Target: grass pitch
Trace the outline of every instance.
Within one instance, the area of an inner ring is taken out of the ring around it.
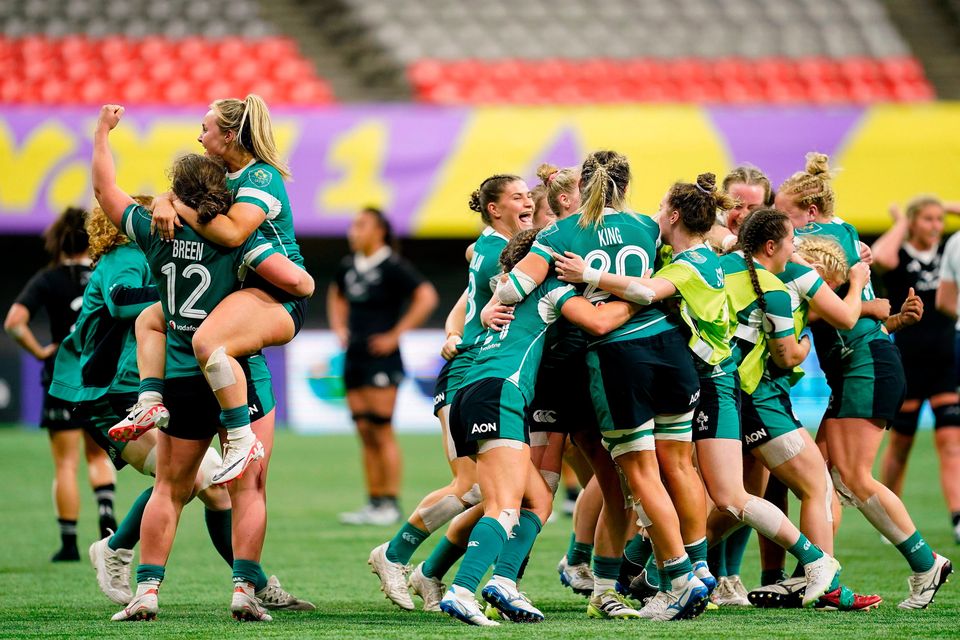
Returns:
[[[695,621],[663,624],[587,620],[584,600],[561,587],[554,567],[567,547],[570,521],[562,517],[544,527],[522,585],[548,618],[540,625],[504,625],[493,629],[472,629],[443,615],[401,611],[384,599],[365,562],[370,549],[392,536],[392,528],[339,526],[337,512],[358,508],[363,498],[356,441],[347,436],[309,437],[279,432],[271,469],[269,500],[270,520],[263,564],[268,574],[276,574],[291,592],[314,601],[320,609],[312,613],[275,613],[273,623],[243,625],[232,620],[228,612],[231,590],[230,571],[212,548],[203,525],[202,506],[194,502],[185,509],[161,594],[160,617],[155,623],[112,623],[109,618],[118,608],[101,595],[84,552],[96,536],[93,495],[84,489],[79,532],[82,562],[56,566],[47,561],[59,544],[50,497],[51,462],[43,432],[0,428],[0,450],[4,451],[0,468],[0,528],[5,538],[0,555],[0,637],[93,637],[222,638],[226,637],[451,638],[473,634],[493,638],[675,637],[690,638],[815,638],[827,640],[875,638],[960,637],[960,578],[943,587],[934,605],[926,611],[900,612],[895,604],[906,595],[908,566],[893,547],[881,544],[877,535],[857,512],[847,509],[836,549],[844,568],[844,582],[861,592],[880,593],[886,602],[870,613],[821,613],[810,610],[778,611],[727,608],[705,614]],[[939,487],[937,465],[929,431],[919,435],[907,486],[906,502],[918,526],[934,548],[958,561]],[[406,463],[403,508],[411,509],[425,492],[446,483],[448,475],[436,436],[402,437]],[[149,480],[127,468],[118,475],[117,510],[121,515]],[[758,585],[759,573],[755,537],[742,567],[747,588]],[[422,561],[435,544],[428,540],[412,560]]]

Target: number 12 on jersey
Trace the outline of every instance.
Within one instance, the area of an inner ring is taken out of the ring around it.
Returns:
[[[203,320],[207,315],[207,311],[193,307],[211,284],[211,275],[207,268],[198,264],[189,264],[184,268],[180,277],[184,280],[190,280],[195,276],[199,276],[199,281],[191,292],[180,306],[176,313],[182,317]],[[171,262],[163,265],[161,271],[167,278],[167,302],[169,311],[172,315],[176,307],[176,289],[178,278],[175,264]]]

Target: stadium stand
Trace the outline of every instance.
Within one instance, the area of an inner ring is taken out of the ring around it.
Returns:
[[[257,92],[273,105],[296,104],[324,104],[334,101],[328,84],[317,74],[312,63],[301,55],[294,40],[273,34],[272,25],[261,19],[256,0],[135,0],[120,2],[101,0],[0,0],[0,102],[27,104],[100,104],[107,98],[129,104],[204,104],[216,97]]]
[[[382,46],[405,65],[418,100],[436,103],[563,103],[641,101],[857,103],[883,101],[924,101],[935,95],[921,68],[878,0],[783,0],[773,3],[760,0],[608,0],[590,5],[562,0],[531,0],[519,4],[504,0],[475,3],[448,3],[441,0],[351,0],[347,2]]]

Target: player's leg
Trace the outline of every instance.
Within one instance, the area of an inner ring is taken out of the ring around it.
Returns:
[[[109,431],[109,436],[116,441],[134,441],[147,431],[155,427],[165,427],[169,422],[169,413],[163,403],[166,348],[166,326],[161,304],[158,302],[143,310],[136,319],[135,330],[137,349],[137,364],[140,377],[139,393],[137,400],[129,409],[124,418],[116,423]]]
[[[250,418],[247,408],[247,377],[237,358],[254,354],[266,347],[287,344],[296,334],[296,325],[290,313],[270,295],[260,289],[250,288],[234,292],[221,301],[202,323],[192,339],[194,352],[202,370],[221,407],[221,422],[227,433],[227,445],[224,450],[222,471],[214,476],[214,483],[225,483],[240,475],[248,465],[259,457],[260,448],[250,426]]]
[[[446,589],[441,580],[450,569],[465,553],[471,531],[483,515],[484,511],[483,503],[471,507],[452,519],[446,533],[426,560],[418,565],[411,574],[408,587],[423,600],[423,611],[441,611],[439,604],[445,593]]]
[[[381,480],[377,493],[381,498],[381,509],[384,513],[383,518],[386,524],[393,524],[400,520],[401,514],[398,501],[402,475],[402,453],[396,438],[392,423],[398,389],[395,384],[383,387],[365,387],[360,391],[367,396],[368,420],[371,426],[371,433],[375,463],[380,470]]]
[[[141,526],[141,557],[137,572],[137,590],[133,599],[124,609],[113,616],[114,621],[151,619],[156,617],[158,606],[157,594],[164,577],[165,567],[174,539],[182,508],[193,495],[196,476],[205,451],[209,447],[210,439],[190,440],[169,436],[161,431],[156,447],[157,477],[154,488],[145,508]]]
[[[483,441],[478,444],[477,470],[484,501],[484,515],[473,529],[463,560],[450,588],[440,603],[441,609],[450,615],[470,624],[489,626],[496,624],[485,617],[475,601],[475,593],[481,579],[502,551],[509,535],[518,527],[521,503],[529,475],[529,446],[515,440],[498,439]]]
[[[524,595],[520,593],[517,585],[521,571],[542,528],[552,512],[552,504],[556,485],[550,486],[541,466],[554,467],[552,478],[559,482],[559,470],[562,460],[565,434],[552,434],[554,442],[543,447],[540,463],[528,462],[527,477],[517,525],[505,543],[495,563],[491,580],[487,582],[482,591],[483,598],[506,618],[514,622],[541,622],[544,618],[543,613]]]
[[[881,481],[898,496],[902,495],[904,481],[906,476],[907,464],[914,442],[922,403],[922,399],[906,399],[893,421],[888,437],[888,442],[881,461]]]
[[[825,592],[836,587],[833,583],[839,572],[839,565],[806,537],[779,509],[759,497],[746,493],[742,483],[741,456],[731,451],[724,454],[724,449],[741,447],[738,441],[718,439],[704,442],[702,450],[698,442],[698,457],[711,496],[719,509],[729,512],[736,518],[783,547],[803,565],[806,578],[807,592],[804,597],[804,605],[812,604]],[[726,468],[721,464],[724,459],[728,462]],[[822,490],[819,496],[822,502],[824,494]],[[732,462],[736,467],[736,471],[730,468]],[[713,531],[714,537],[721,532]],[[821,484],[824,475],[820,472]],[[701,450],[707,455],[700,455]]]
[[[348,362],[345,372],[347,406],[351,413],[357,432],[361,447],[361,462],[367,496],[367,504],[359,510],[340,514],[340,521],[345,524],[369,524],[376,509],[380,504],[380,491],[382,490],[383,478],[382,470],[377,466],[378,458],[373,428],[368,418],[369,412],[366,394],[362,393],[365,387],[356,382],[352,381]]]
[[[934,440],[940,464],[940,479],[945,501],[949,509],[955,542],[960,543],[960,407],[956,393],[936,394],[929,399],[935,418],[935,429]]]
[[[83,440],[85,457],[87,465],[88,479],[94,492],[98,507],[98,516],[101,538],[107,536],[109,530],[116,530],[117,524],[114,513],[114,497],[116,478],[116,470],[103,449],[99,447],[89,434],[84,430]]]
[[[48,429],[51,452],[54,464],[53,494],[60,532],[61,549],[50,559],[55,562],[79,560],[79,552],[76,544],[78,515],[80,507],[77,476],[79,465],[79,451],[82,438],[82,429]]]
[[[935,554],[917,529],[900,499],[884,485],[872,477],[872,467],[883,436],[884,426],[882,421],[857,418],[837,418],[829,421],[827,437],[834,484],[842,499],[858,509],[877,531],[893,543],[908,562],[913,573],[910,579],[912,595],[899,604],[901,608],[924,608],[931,602],[938,588],[944,583],[952,568],[948,559]]]

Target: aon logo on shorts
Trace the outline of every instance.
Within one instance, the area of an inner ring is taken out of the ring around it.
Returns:
[[[751,444],[755,443],[768,436],[768,434],[765,428],[762,428],[754,432],[746,435],[745,438],[747,444]]]
[[[498,430],[497,423],[474,423],[471,429],[471,435],[476,434],[480,434],[485,433],[494,432]]]

